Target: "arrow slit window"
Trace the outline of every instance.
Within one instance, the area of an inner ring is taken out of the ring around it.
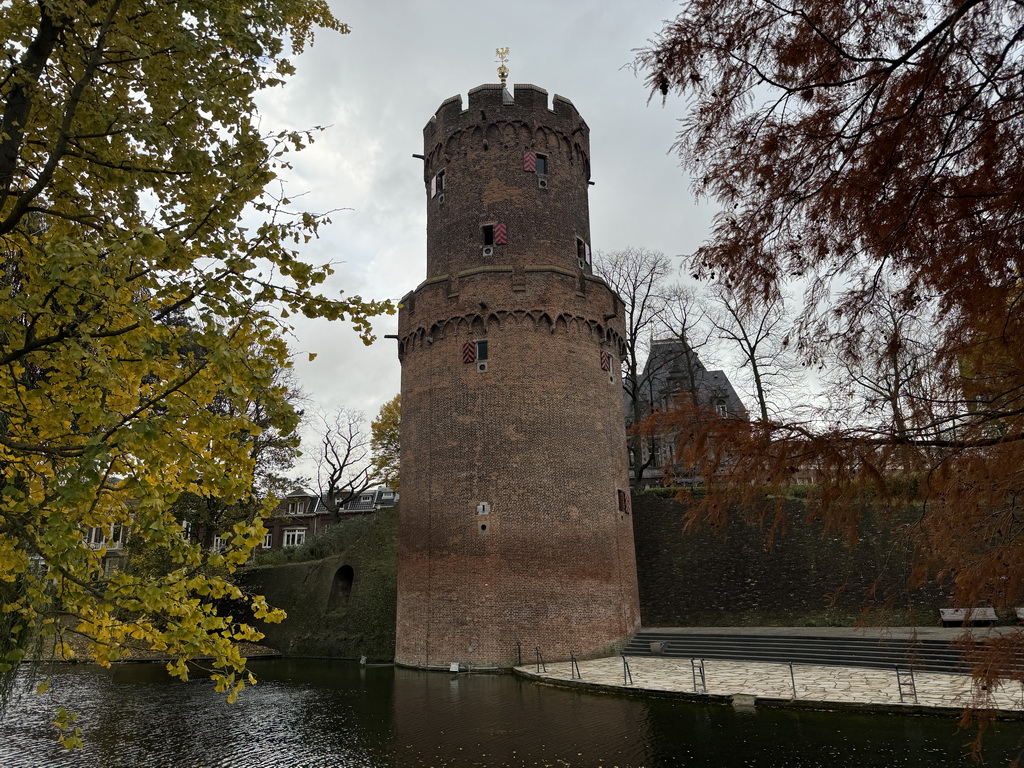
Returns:
[[[445,184],[445,170],[441,170],[431,179],[430,188],[430,196],[432,198],[444,192]]]

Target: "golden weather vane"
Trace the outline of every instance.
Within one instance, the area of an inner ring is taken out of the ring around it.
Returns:
[[[505,86],[509,71],[508,67],[506,66],[508,59],[510,49],[507,47],[496,49],[497,62],[501,64],[497,69],[502,86]]]

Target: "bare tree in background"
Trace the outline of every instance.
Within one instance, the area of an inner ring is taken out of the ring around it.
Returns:
[[[625,335],[625,353],[621,361],[623,387],[625,395],[626,418],[630,425],[637,425],[648,416],[650,405],[650,393],[644,391],[643,361],[649,356],[651,339],[663,329],[666,312],[668,289],[665,283],[673,273],[671,262],[663,253],[633,246],[622,251],[608,253],[596,252],[594,262],[594,270],[622,299],[624,307]],[[631,428],[627,443],[631,467],[634,474],[633,487],[636,492],[642,490],[643,471],[656,463],[655,437],[642,435]]]
[[[737,355],[740,363],[739,369],[748,379],[760,420],[766,423],[776,418],[786,405],[788,391],[793,385],[793,372],[798,366],[795,355],[789,344],[789,323],[783,297],[776,295],[763,304],[747,305],[728,287],[717,285],[710,290],[710,310],[709,315],[716,336]]]
[[[669,287],[666,296],[666,304],[661,323],[663,337],[679,341],[683,348],[674,363],[676,368],[682,371],[683,378],[680,391],[688,394],[695,403],[699,396],[703,376],[710,359],[706,353],[703,359],[699,355],[710,350],[713,325],[709,319],[707,302],[694,287],[677,284]]]
[[[338,409],[329,414],[321,414],[316,429],[316,450],[315,459],[319,492],[324,504],[337,520],[345,505],[377,482],[377,476],[372,460],[370,434],[366,431],[364,415],[360,412],[344,409]]]

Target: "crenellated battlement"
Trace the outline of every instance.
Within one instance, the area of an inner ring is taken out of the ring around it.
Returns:
[[[555,93],[549,109],[548,102],[548,91],[533,84],[515,84],[511,94],[500,84],[483,84],[470,90],[468,96],[468,106],[464,109],[461,95],[456,95],[445,100],[424,127],[424,142],[439,141],[453,133],[470,127],[502,120],[516,120],[531,124],[539,122],[588,143],[589,139],[589,128],[571,101]]]

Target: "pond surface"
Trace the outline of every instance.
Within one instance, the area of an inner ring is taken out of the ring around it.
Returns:
[[[791,768],[876,766],[928,768],[974,765],[965,746],[973,738],[950,719],[769,710],[736,711],[728,707],[584,693],[532,684],[509,676],[455,676],[382,667],[363,669],[352,663],[311,660],[277,660],[251,663],[261,682],[231,706],[204,680],[183,683],[170,679],[159,664],[125,664],[108,671],[85,665],[58,668],[49,694],[19,696],[0,724],[0,765],[4,768],[134,768],[285,767],[319,768],[514,767],[659,768],[673,766],[772,766]],[[985,738],[987,765],[1006,765],[1019,754],[1024,723],[999,723]],[[54,744],[50,720],[59,703],[78,713],[87,747],[71,754]]]

